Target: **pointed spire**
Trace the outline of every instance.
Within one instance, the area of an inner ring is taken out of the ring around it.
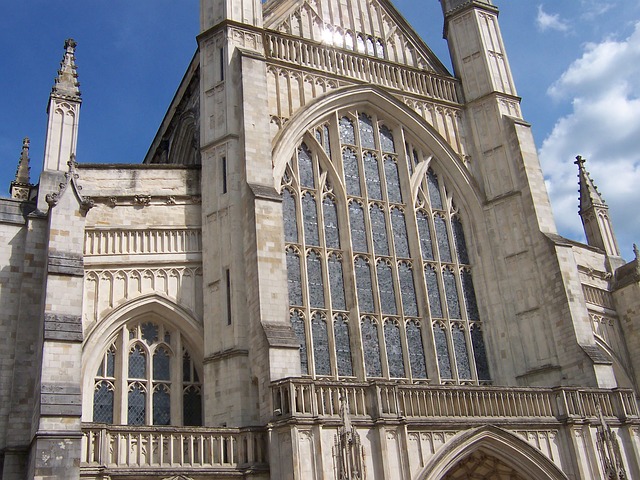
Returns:
[[[78,78],[77,69],[75,62],[75,50],[77,43],[71,38],[66,40],[64,45],[65,51],[52,91],[52,95],[68,98],[70,97],[75,100],[79,101],[81,94],[79,88],[80,84],[77,79]]]
[[[580,190],[579,189],[580,197],[580,212],[585,212],[589,209],[595,207],[608,207],[604,199],[603,199],[596,186],[585,167],[586,161],[582,156],[577,156],[575,163],[579,168],[579,175],[578,173]]]
[[[15,180],[10,183],[10,193],[12,198],[23,200],[28,200],[29,198],[30,191],[33,186],[30,182],[30,168],[29,164],[30,160],[29,155],[30,141],[28,137],[25,137],[23,141],[22,149],[16,173]]]
[[[607,204],[598,191],[596,186],[585,167],[586,161],[582,156],[577,156],[574,163],[578,166],[579,170],[578,176],[579,180],[579,202],[580,206],[579,211],[583,224],[588,244],[602,249],[607,255],[616,257],[620,255],[617,243],[609,216]]]

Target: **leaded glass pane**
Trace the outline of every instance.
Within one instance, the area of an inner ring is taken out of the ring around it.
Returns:
[[[439,183],[437,177],[433,171],[429,168],[427,175],[428,190],[431,204],[432,208],[437,209],[443,209],[443,204],[441,194],[439,187]]]
[[[300,351],[301,371],[303,375],[307,375],[309,373],[308,366],[307,347],[305,329],[305,324],[303,316],[300,312],[292,312],[290,316],[291,325],[296,337],[300,343]]]
[[[390,266],[385,261],[380,261],[377,265],[378,286],[380,297],[381,309],[383,313],[393,315],[397,314],[397,310],[392,270]]]
[[[393,135],[389,128],[384,125],[381,125],[379,131],[380,135],[381,149],[384,152],[388,152],[395,153],[395,147]]]
[[[340,135],[340,139],[343,144],[355,145],[355,139],[354,126],[352,121],[347,117],[342,117],[339,123]]]
[[[434,218],[434,222],[440,258],[441,261],[446,262],[452,262],[449,240],[445,219],[437,214]]]
[[[372,288],[370,266],[365,259],[361,257],[357,257],[355,261],[355,270],[356,278],[357,296],[361,313],[362,312],[375,312],[374,308]]]
[[[361,196],[360,177],[357,158],[355,152],[349,148],[345,148],[343,154],[343,161],[345,180],[347,195],[354,196]]]
[[[384,325],[384,331],[389,371],[390,377],[401,378],[405,376],[402,347],[401,343],[399,326],[395,322],[387,321]]]
[[[288,189],[283,189],[283,216],[285,235],[285,242],[298,243],[298,232],[295,197],[293,195]]]
[[[154,352],[153,359],[153,376],[154,380],[170,380],[170,359],[169,352],[164,348],[159,348]]]
[[[368,148],[373,149],[375,148],[374,133],[373,124],[371,119],[368,115],[361,113],[358,118],[359,122],[360,137],[362,148]],[[371,42],[371,46],[373,49],[373,45],[370,38],[366,42]]]
[[[443,273],[443,277],[445,292],[449,315],[450,318],[457,319],[462,318],[457,288],[454,273],[448,269],[445,269]]]
[[[184,390],[183,399],[183,424],[186,426],[202,426],[202,399],[200,389],[194,386],[189,386]]]
[[[306,144],[303,143],[298,151],[298,167],[301,187],[311,188],[315,188],[315,185],[313,169],[313,165],[311,153]]]
[[[365,222],[363,206],[354,201],[349,204],[349,215],[351,227],[351,233],[353,249],[357,252],[367,252],[368,250]]]
[[[442,379],[452,379],[452,374],[449,353],[449,349],[444,326],[438,324],[434,324],[433,327],[434,338],[436,346],[436,351],[440,375]]]
[[[414,379],[424,379],[428,378],[427,374],[425,357],[423,344],[421,334],[421,329],[415,321],[409,321],[406,326],[406,332],[410,363],[411,369],[411,373]]]
[[[430,264],[425,267],[425,279],[426,283],[431,315],[433,317],[442,318],[443,314],[437,276],[435,269]]]
[[[383,209],[378,204],[372,204],[370,211],[371,227],[374,246],[374,251],[376,255],[380,255],[389,256],[389,247],[388,243],[386,221]]]
[[[308,192],[302,196],[302,208],[304,225],[305,243],[306,245],[319,246],[320,244],[319,240],[317,208],[315,198]]]
[[[421,249],[422,255],[423,260],[434,260],[432,243],[428,217],[427,213],[422,210],[417,212],[417,223],[420,240]]]
[[[187,352],[185,352],[183,358],[183,381],[185,382],[189,382],[192,380],[191,377],[191,366],[192,364],[190,356]]]
[[[128,415],[127,419],[128,425],[144,425],[146,422],[146,393],[143,387],[138,382],[129,387],[128,398]]]
[[[313,315],[312,322],[312,329],[315,370],[316,375],[330,375],[331,373],[327,324],[320,314],[317,313]]]
[[[308,252],[307,261],[308,289],[309,293],[309,300],[311,308],[324,308],[325,304],[324,293],[324,287],[322,275],[321,260],[319,256],[315,251]]]
[[[387,193],[389,202],[394,203],[403,203],[399,177],[398,166],[392,157],[387,156],[384,160],[384,165],[386,180]]]
[[[366,152],[363,157],[365,177],[368,195],[370,199],[382,200],[382,196],[380,176],[378,166],[378,160],[376,156],[370,152]]]
[[[391,215],[393,234],[395,246],[395,253],[397,257],[405,258],[409,258],[409,250],[406,225],[404,212],[398,208],[391,208]]]
[[[158,340],[158,328],[155,324],[148,322],[149,323],[142,324],[140,329],[142,338],[148,345],[154,344],[153,343]]]
[[[93,410],[93,423],[100,423],[113,424],[114,391],[113,387],[108,381],[102,381],[96,384],[94,391]]]
[[[328,260],[329,279],[331,292],[331,299],[333,310],[346,310],[342,261],[337,255],[331,255]]]
[[[298,253],[292,249],[288,249],[286,253],[287,267],[288,283],[289,301],[290,305],[302,305],[303,303],[301,278],[300,259]]]
[[[338,315],[334,323],[334,330],[336,354],[338,376],[353,376],[353,372],[350,347],[350,337],[348,324],[345,320],[344,316]]]
[[[382,376],[379,341],[377,329],[377,325],[368,316],[361,322],[361,329],[364,352],[366,375],[369,377],[378,377]]]
[[[458,260],[462,264],[469,264],[469,260],[463,228],[459,218],[454,216],[452,219],[452,228],[453,234]]]
[[[408,264],[404,263],[400,263],[398,270],[403,307],[404,314],[407,316],[418,316],[418,311],[415,287],[412,270]]]
[[[106,376],[109,377],[114,377],[115,375],[115,350],[111,349],[110,348],[107,352],[106,357]]]
[[[331,157],[330,139],[329,128],[327,125],[323,126],[323,137],[324,141],[323,143],[323,147],[327,155],[327,156]]]
[[[471,370],[468,353],[463,325],[455,325],[452,329],[452,336],[459,379],[471,379]]]
[[[469,320],[478,320],[480,319],[472,277],[470,272],[464,269],[461,274],[461,278],[464,298],[465,300],[467,313]]]
[[[129,378],[146,378],[146,358],[145,353],[143,349],[140,345],[135,345],[131,350],[129,354],[128,370],[128,374]]]
[[[169,388],[165,385],[159,385],[154,389],[153,398],[153,425],[169,425],[171,420],[170,407],[170,395]]]
[[[332,197],[326,196],[323,201],[324,224],[325,234],[325,240],[327,248],[340,248],[340,242],[338,226],[338,218],[336,205]]]
[[[478,378],[480,380],[489,381],[490,379],[489,370],[484,341],[482,331],[479,325],[471,325],[471,337]]]

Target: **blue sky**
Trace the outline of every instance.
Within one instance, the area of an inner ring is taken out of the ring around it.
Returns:
[[[37,178],[42,160],[48,96],[62,55],[64,39],[72,36],[78,42],[77,61],[84,102],[80,113],[79,162],[141,162],[196,47],[198,0],[124,0],[68,2],[57,0],[29,0],[21,2],[5,2],[0,8],[0,41],[4,46],[2,59],[4,75],[0,75],[0,97],[4,106],[0,113],[0,192],[5,196],[15,173],[23,136],[31,137],[32,180]],[[572,159],[579,153],[588,159],[588,168],[609,206],[623,256],[632,259],[632,243],[640,243],[640,0],[494,0],[501,10],[500,23],[526,120],[532,124],[560,233],[582,242],[584,238],[577,210],[577,171]],[[442,39],[442,15],[438,0],[395,0],[395,5],[450,69],[446,42]]]

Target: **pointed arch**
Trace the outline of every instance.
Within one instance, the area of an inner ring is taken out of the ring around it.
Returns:
[[[431,126],[410,108],[388,93],[373,85],[343,87],[333,91],[328,95],[316,99],[297,111],[273,140],[273,176],[274,186],[278,189],[286,166],[305,133],[335,111],[358,108],[377,113],[386,120],[403,125],[415,138],[421,148],[432,153],[438,160],[438,164],[442,171],[451,179],[455,197],[459,199],[470,215],[482,215],[482,196],[479,186],[467,168],[445,139]]]
[[[483,427],[462,432],[455,437],[440,451],[435,455],[416,478],[420,480],[441,480],[457,465],[473,454],[480,451],[498,460],[530,480],[568,480],[567,476],[548,458],[538,450],[514,434],[494,426],[488,425]]]

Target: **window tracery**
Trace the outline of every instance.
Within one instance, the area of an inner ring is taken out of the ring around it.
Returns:
[[[437,173],[437,162],[412,143],[410,134],[401,126],[393,126],[369,112],[349,111],[333,115],[319,126],[313,128],[302,142],[287,167],[282,182],[287,267],[292,328],[300,342],[302,374],[314,377],[402,378],[450,383],[478,383],[491,381],[461,214],[447,190],[446,180]],[[431,162],[413,197],[410,179],[421,162]],[[368,40],[357,37],[365,49]],[[328,158],[333,168],[324,165]],[[343,188],[333,189],[339,183]]]
[[[128,325],[121,328],[114,341],[104,353],[94,380],[93,421],[97,423],[140,425],[202,425],[202,413],[201,386],[196,367],[178,331],[172,331],[163,325],[147,321]]]

